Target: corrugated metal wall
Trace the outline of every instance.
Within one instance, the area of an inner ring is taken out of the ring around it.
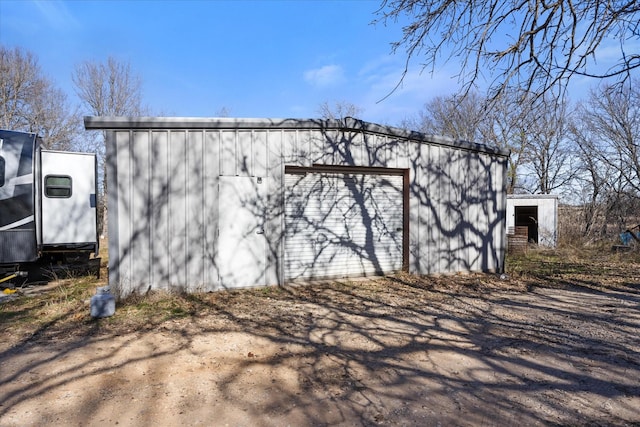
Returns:
[[[420,144],[411,185],[411,270],[425,274],[465,271],[488,271],[501,269],[504,246],[504,176],[505,158],[472,151],[453,149],[438,145]]]
[[[128,123],[126,119],[88,118],[84,125],[92,129],[110,129],[107,142],[109,205],[110,282],[121,297],[150,289],[213,290],[222,288],[284,283],[284,246],[285,166],[325,165],[409,169],[409,271],[422,274],[499,270],[504,256],[504,228],[506,154],[485,149],[480,146],[435,138],[431,142],[398,135],[391,129],[373,126],[374,132],[365,126],[361,129],[294,121],[282,126],[269,120],[248,123],[238,119],[239,127],[230,118],[223,128],[214,129],[220,124],[203,124],[171,122],[172,129],[164,129],[160,119]],[[251,260],[252,267],[242,267],[245,277],[234,276],[228,267],[238,259]],[[228,241],[237,237],[251,239],[251,244],[231,248]]]

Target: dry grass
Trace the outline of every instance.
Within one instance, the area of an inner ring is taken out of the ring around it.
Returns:
[[[533,286],[555,287],[560,286],[578,286],[596,289],[627,290],[631,287],[636,287],[640,280],[640,252],[636,251],[624,253],[613,253],[609,245],[593,245],[591,246],[565,246],[555,250],[538,250],[530,251],[525,255],[514,256],[507,259],[507,270],[513,280],[519,280]]]
[[[640,364],[637,338],[640,259],[637,254],[614,254],[608,251],[565,247],[555,251],[534,251],[508,259],[508,277],[491,274],[463,274],[424,277],[402,274],[387,277],[196,294],[154,292],[119,302],[114,317],[90,319],[88,299],[103,281],[81,278],[54,282],[40,290],[0,304],[0,320],[3,332],[0,424],[20,426],[57,424],[168,425],[204,424],[255,425],[270,419],[273,425],[637,425],[640,390],[637,384]]]
[[[399,301],[408,306],[397,308],[412,309],[407,304],[423,305],[426,300],[437,301],[461,295],[480,295],[493,290],[526,292],[538,287],[555,287],[578,286],[597,289],[630,290],[640,284],[640,254],[636,252],[615,254],[604,248],[585,248],[565,247],[557,250],[531,250],[526,254],[510,256],[507,260],[507,279],[491,274],[463,274],[428,277],[400,274],[381,279],[347,280],[315,283],[311,286],[302,285],[196,294],[185,294],[162,292],[151,292],[143,296],[132,296],[118,303],[115,316],[102,319],[92,319],[89,314],[89,302],[97,287],[106,285],[106,259],[102,261],[102,274],[99,280],[91,276],[59,280],[45,286],[20,289],[18,298],[0,303],[0,322],[4,331],[2,348],[34,340],[58,338],[78,334],[90,335],[105,332],[117,334],[153,328],[168,321],[192,317],[217,316],[222,320],[227,312],[238,316],[269,316],[269,311],[264,308],[276,304],[293,304],[300,300],[322,300],[324,294],[344,294],[346,304],[349,296],[357,296],[369,300],[381,301],[392,306]]]

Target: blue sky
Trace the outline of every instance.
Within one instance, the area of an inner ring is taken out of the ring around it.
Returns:
[[[361,119],[385,124],[398,124],[403,118],[413,115],[432,97],[454,93],[458,87],[456,72],[447,65],[432,74],[414,67],[400,88],[389,95],[401,76],[405,59],[402,54],[392,55],[390,44],[401,36],[401,25],[372,25],[379,0],[326,1],[45,1],[0,0],[0,42],[7,47],[19,46],[35,54],[44,73],[75,102],[71,77],[75,65],[86,60],[104,61],[109,55],[128,62],[143,81],[143,98],[154,115],[189,116],[214,116],[224,107],[232,117],[317,117],[319,104],[344,101],[362,108]]]
[[[361,108],[360,118],[377,123],[396,125],[405,118],[413,116],[433,97],[452,94],[460,89],[457,64],[453,61],[439,63],[434,72],[422,71],[418,63],[412,65],[401,86],[394,91],[404,69],[405,59],[402,51],[393,56],[390,45],[401,37],[401,23],[372,25],[380,0],[315,0],[193,1],[110,0],[106,1],[0,0],[0,43],[7,47],[21,47],[35,54],[44,73],[76,103],[71,77],[74,67],[83,60],[104,61],[110,56],[129,63],[142,80],[144,101],[154,115],[211,117],[225,109],[230,116],[244,117],[301,118],[317,117],[320,103],[348,102]],[[570,87],[571,100],[578,100],[595,84],[593,80],[576,78]],[[617,41],[610,40],[599,50],[601,67],[618,57]],[[633,40],[629,51],[640,48]]]

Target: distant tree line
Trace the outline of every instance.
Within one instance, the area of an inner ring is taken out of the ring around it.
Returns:
[[[99,190],[101,194],[98,205],[100,212],[99,229],[102,231],[106,215],[106,175],[104,135],[85,131],[83,127],[82,115],[104,115],[137,116],[145,111],[142,105],[141,79],[133,73],[129,64],[110,57],[104,62],[87,61],[77,65],[72,76],[76,94],[79,100],[79,105],[72,105],[67,95],[45,76],[36,58],[32,53],[17,47],[12,49],[0,45],[0,127],[11,130],[37,133],[43,140],[44,147],[51,149],[95,152],[98,156],[99,169],[103,172],[99,177]]]
[[[392,53],[404,53],[406,60],[402,80],[416,60],[421,68],[433,71],[440,64],[455,58],[463,91],[459,95],[432,99],[417,117],[407,120],[406,126],[429,132],[490,143],[511,150],[507,188],[509,192],[558,193],[564,195],[562,199],[580,206],[580,214],[577,219],[579,235],[590,239],[620,231],[638,220],[640,188],[639,129],[639,91],[636,71],[640,68],[640,2],[624,0],[559,0],[550,2],[543,0],[509,1],[498,0],[381,0],[376,22],[384,25],[402,23],[402,35],[392,45]],[[596,79],[600,84],[583,103],[570,104],[567,87],[575,77]],[[490,84],[485,97],[472,92],[485,79]]]
[[[563,99],[547,96],[523,102],[527,95],[504,93],[499,99],[486,100],[475,92],[435,98],[425,104],[423,110],[414,116],[405,120],[402,126],[429,134],[436,134],[493,145],[510,150],[506,187],[508,193],[543,194],[559,194],[561,203],[579,206],[581,214],[577,218],[579,225],[573,228],[584,237],[591,238],[609,236],[636,224],[640,217],[640,80],[630,79],[623,84],[609,85],[604,84],[591,90],[586,100],[573,104]]]
[[[550,90],[539,94],[520,88],[501,88],[499,96],[491,92],[484,96],[468,89],[454,95],[437,97],[426,102],[422,110],[397,125],[416,131],[483,143],[508,149],[511,154],[508,165],[506,189],[508,193],[559,194],[562,202],[578,206],[580,210],[578,233],[588,238],[610,235],[634,224],[640,210],[640,91],[637,79],[627,78],[620,82],[610,84],[602,83],[591,91],[587,99],[575,104]],[[82,115],[117,116],[137,116],[149,113],[142,103],[142,80],[132,70],[129,64],[110,57],[103,62],[87,61],[76,65],[72,78],[79,105],[72,105],[65,93],[44,75],[34,55],[19,48],[10,49],[0,45],[0,127],[7,129],[35,132],[42,136],[47,148],[97,152],[102,173],[101,188],[102,195],[106,194],[104,134],[83,131]],[[363,110],[347,101],[333,103],[323,102],[318,109],[319,115],[327,119],[361,115]],[[224,108],[219,115],[229,115]]]
[[[79,123],[77,119],[77,110],[71,107],[65,93],[55,87],[53,83],[44,76],[34,55],[19,48],[11,49],[0,46],[0,126],[4,129],[23,131],[36,133],[43,137],[47,148],[56,149],[71,149],[78,135],[79,129]]]

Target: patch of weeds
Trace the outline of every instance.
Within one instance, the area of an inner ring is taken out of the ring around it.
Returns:
[[[98,283],[95,277],[88,276],[64,279],[45,284],[29,285],[18,288],[18,297],[14,299],[0,303],[0,322],[3,328],[3,337],[7,340],[5,344],[28,337],[46,337],[54,333],[62,333],[65,337],[81,332],[90,319],[88,302]]]
[[[507,273],[513,277],[523,280],[533,286],[576,286],[600,289],[617,287],[615,280],[629,276],[629,271],[640,270],[638,263],[639,258],[635,255],[625,256],[626,254],[613,253],[609,249],[601,247],[569,247],[565,246],[554,250],[529,250],[526,254],[508,255],[506,264]]]
[[[266,287],[261,287],[254,290],[254,292],[261,296],[265,296],[267,297],[275,295],[276,293],[273,286],[264,286]]]
[[[170,319],[171,318],[179,318],[186,317],[190,316],[191,313],[187,311],[184,307],[174,307],[169,310]]]
[[[41,307],[41,304],[32,297],[24,296],[19,296],[18,298],[10,301],[3,302],[0,306],[0,323],[7,328],[11,328],[21,324],[22,323],[29,323],[37,320],[37,316],[35,314],[36,309]]]
[[[508,254],[506,264],[508,274],[526,275],[530,275],[538,277],[551,277],[581,270],[582,264],[571,262],[568,258],[557,251],[545,250],[531,250],[522,254]]]
[[[162,291],[152,291],[143,295],[133,294],[116,304],[116,313],[112,321],[115,324],[121,323],[129,325],[131,327],[140,327],[144,325],[158,324],[168,320],[177,319],[193,316],[198,312],[197,304],[193,298],[186,294],[174,292]]]

